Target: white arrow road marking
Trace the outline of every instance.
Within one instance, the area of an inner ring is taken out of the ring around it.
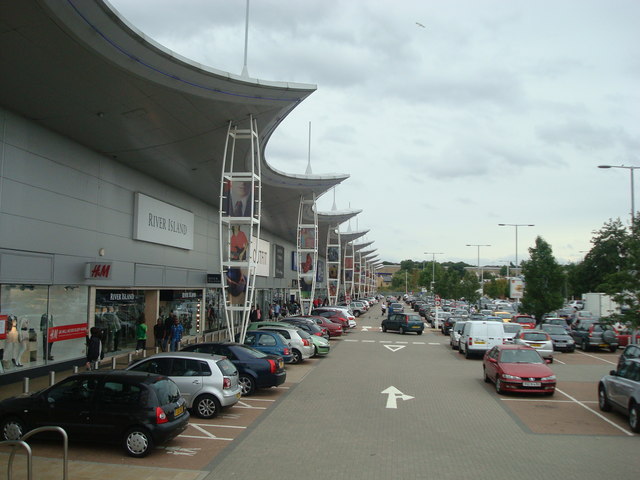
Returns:
[[[391,386],[381,392],[383,394],[388,394],[387,404],[386,402],[386,408],[397,409],[397,402],[398,398],[402,400],[409,400],[415,398],[415,397],[403,394],[403,392],[399,391],[396,387]]]
[[[395,353],[397,351],[406,347],[403,345],[382,345],[386,348]]]

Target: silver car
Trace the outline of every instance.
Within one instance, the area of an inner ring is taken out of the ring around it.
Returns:
[[[301,363],[302,361],[311,357],[315,354],[315,349],[308,333],[303,330],[293,327],[283,327],[277,326],[263,325],[258,329],[273,331],[278,333],[284,337],[289,342],[291,346],[293,357],[293,363]]]
[[[228,407],[239,401],[241,394],[241,387],[238,381],[238,371],[231,361],[223,356],[191,352],[167,352],[156,354],[132,363],[126,370],[140,371],[167,376],[177,384],[180,391],[193,413],[202,418],[212,418],[219,414],[222,407]]]
[[[599,408],[603,411],[608,411],[615,409],[627,415],[630,428],[636,433],[640,433],[640,359],[633,358],[625,361],[619,365],[617,370],[610,371],[610,374],[605,376],[600,380],[598,390]]]
[[[451,348],[455,350],[459,348],[459,344],[462,332],[463,332],[466,321],[457,321],[454,325],[449,334],[450,338],[450,344]]]
[[[554,349],[552,340],[549,334],[545,332],[537,330],[527,330],[525,329],[519,333],[514,337],[513,344],[519,344],[526,345],[537,350],[540,355],[551,363],[553,362],[553,355]]]

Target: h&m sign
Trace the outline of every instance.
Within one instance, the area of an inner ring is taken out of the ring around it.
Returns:
[[[85,279],[110,279],[112,272],[112,263],[95,263],[91,262],[86,264],[85,269]]]

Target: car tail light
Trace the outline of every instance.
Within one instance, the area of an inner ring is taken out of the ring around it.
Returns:
[[[309,346],[310,344],[308,339],[302,339],[303,345],[305,346]]]
[[[470,336],[468,340],[468,345],[473,345],[473,340]]]
[[[270,373],[276,373],[277,369],[277,366],[275,361],[270,359],[267,359],[270,365]]]
[[[288,356],[288,355],[292,354],[290,352],[290,349],[285,347],[283,350],[283,354]]]
[[[223,382],[223,389],[229,389],[231,386],[231,381],[228,377],[224,377]]]
[[[319,336],[323,336],[323,332],[322,331],[320,332],[315,332],[314,335]]]
[[[163,424],[168,422],[168,419],[164,411],[161,407],[156,407],[156,424]]]

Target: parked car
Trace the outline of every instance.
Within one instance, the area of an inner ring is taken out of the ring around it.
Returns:
[[[323,328],[326,328],[330,339],[331,338],[342,336],[343,332],[342,325],[336,318],[336,322],[332,321],[328,318],[318,315],[312,315],[310,316],[305,316],[303,317],[315,322],[315,323]]]
[[[557,325],[544,323],[538,327],[539,329],[549,334],[553,344],[553,349],[556,351],[563,351],[569,353],[575,352],[575,342],[564,327],[560,325]]]
[[[512,323],[517,323],[521,325],[523,329],[534,329],[536,326],[536,320],[529,315],[514,315],[511,320]]]
[[[238,382],[238,371],[229,359],[216,355],[191,352],[163,352],[133,362],[126,370],[165,375],[176,383],[192,412],[202,418],[212,418],[218,415],[223,407],[233,406],[241,398],[241,388]]]
[[[442,322],[440,328],[441,332],[445,335],[449,335],[452,328],[455,323],[464,319],[460,316],[449,316]]]
[[[260,327],[260,331],[266,329],[278,333],[290,343],[293,357],[292,363],[301,363],[306,359],[310,358],[314,355],[315,351],[309,334],[290,325],[286,327],[268,325]]]
[[[347,332],[350,327],[349,318],[350,315],[343,309],[339,308],[325,307],[314,309],[310,312],[312,316],[321,316],[329,318],[333,321],[337,320],[343,328],[343,332]]]
[[[400,313],[404,311],[404,308],[402,304],[397,302],[394,302],[389,304],[389,306],[387,310],[388,315],[390,315],[393,313]]]
[[[189,415],[186,401],[181,395],[177,385],[165,376],[118,370],[95,371],[72,375],[48,388],[31,394],[23,394],[0,401],[0,440],[18,440],[28,431],[45,426],[58,426],[64,428],[71,441],[92,441],[114,443],[121,443],[126,453],[133,457],[145,457],[157,445],[165,443],[182,433],[188,426]]]
[[[206,343],[190,344],[181,350],[185,351],[212,354],[227,357],[234,365],[239,373],[239,379],[242,395],[251,395],[258,388],[266,388],[275,387],[285,382],[286,374],[283,357],[267,354],[246,345],[232,342]]]
[[[519,344],[528,346],[535,349],[544,359],[548,359],[551,364],[553,361],[553,353],[554,349],[552,340],[549,334],[540,330],[527,330],[522,331],[515,336],[513,340],[513,344]]]
[[[382,320],[381,327],[383,332],[390,330],[395,330],[402,334],[413,332],[417,333],[418,335],[422,335],[424,328],[424,323],[421,317],[414,313],[394,313],[387,318]]]
[[[306,331],[309,335],[322,337],[328,340],[330,336],[326,327],[321,326],[311,319],[303,317],[288,317],[283,319],[281,323],[289,324]]]
[[[484,381],[488,383],[493,382],[496,390],[499,394],[507,392],[554,394],[556,385],[556,376],[536,350],[525,345],[496,345],[486,352],[483,358],[483,373]]]
[[[640,433],[640,359],[634,358],[625,362],[600,380],[598,387],[598,394],[599,408],[603,411],[617,410],[628,416],[629,427],[636,433]]]
[[[504,344],[514,344],[514,337],[521,332],[523,328],[520,324],[516,323],[512,323],[503,323],[504,337]]]
[[[568,324],[565,318],[557,317],[548,317],[543,320],[542,325],[554,325],[562,327],[567,333],[570,329]]]
[[[244,344],[252,347],[264,353],[281,356],[286,363],[291,363],[294,359],[291,346],[289,342],[277,332],[255,330],[257,331],[247,331],[245,337]]]
[[[365,313],[368,309],[366,305],[363,302],[359,301],[352,301],[349,306],[355,317],[358,317]]]
[[[631,343],[640,343],[640,333],[636,333],[635,342],[630,342],[633,335],[633,328],[622,328],[616,335],[618,339],[619,346],[626,346]]]
[[[459,348],[459,344],[460,340],[466,321],[457,321],[454,325],[449,334],[450,338],[450,344],[451,348],[455,350]]]
[[[464,326],[459,343],[459,353],[465,354],[466,358],[470,358],[471,356],[483,354],[495,346],[503,344],[504,338],[503,322],[493,321],[468,321]]]
[[[508,322],[512,320],[513,315],[511,312],[501,311],[496,311],[490,314],[490,316],[494,317],[498,317],[504,322]]]
[[[619,369],[626,361],[635,358],[640,358],[640,345],[636,344],[632,344],[626,346],[623,351],[618,360],[617,368]]]
[[[603,348],[608,349],[612,352],[616,351],[619,344],[615,331],[611,325],[602,323],[595,321],[582,320],[575,324],[570,333],[576,344],[585,352],[593,348]]]

